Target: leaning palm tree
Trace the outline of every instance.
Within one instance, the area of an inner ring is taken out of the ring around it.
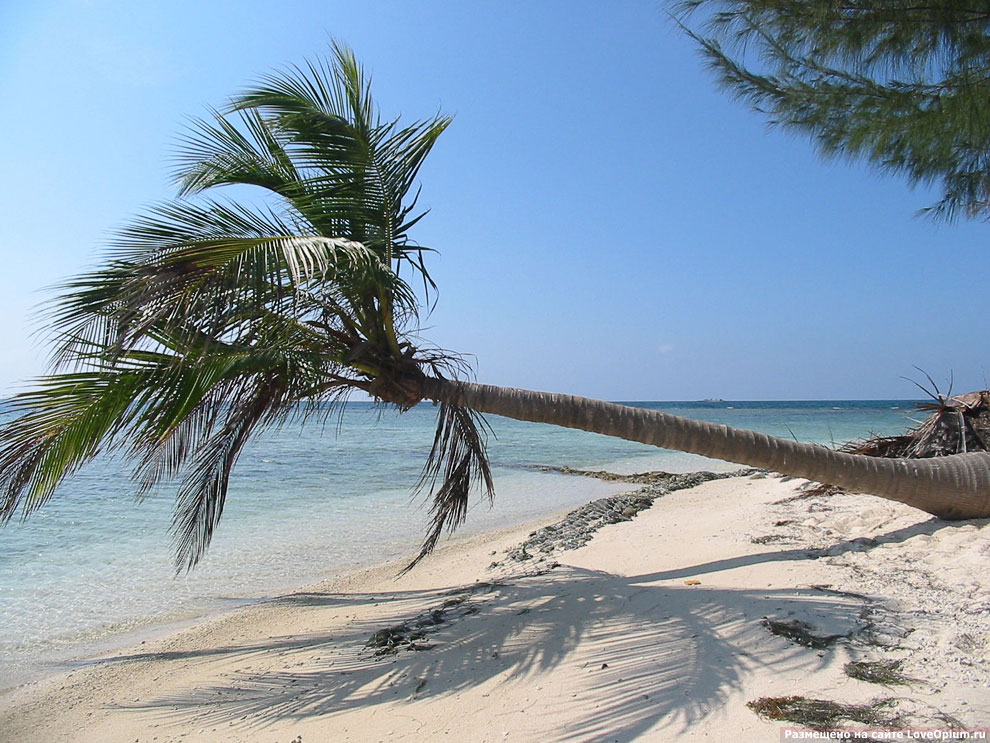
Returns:
[[[436,290],[424,261],[429,249],[414,243],[408,233],[420,218],[413,189],[420,166],[450,121],[441,115],[407,125],[380,119],[370,95],[369,83],[351,52],[338,44],[329,59],[267,77],[191,129],[178,153],[178,199],[152,208],[118,235],[102,267],[65,283],[49,314],[53,340],[52,373],[12,401],[18,416],[0,430],[0,510],[3,520],[41,508],[67,476],[104,450],[129,456],[139,494],[176,480],[178,491],[173,526],[179,567],[190,568],[202,556],[221,516],[231,473],[245,442],[258,432],[295,416],[329,416],[356,390],[403,411],[427,399],[439,405],[437,433],[421,481],[432,494],[432,523],[420,556],[430,551],[444,531],[462,523],[475,482],[491,498],[494,491],[485,449],[483,413],[574,428],[770,469],[900,501],[946,518],[990,517],[990,453],[971,453],[926,460],[886,459],[845,453],[651,411],[581,398],[463,382],[467,369],[457,355],[428,346],[417,336],[419,312]]]

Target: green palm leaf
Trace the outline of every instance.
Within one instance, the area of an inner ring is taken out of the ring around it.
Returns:
[[[460,361],[450,353],[421,347],[416,335],[421,299],[398,271],[407,265],[422,277],[426,302],[434,286],[425,268],[424,248],[412,242],[407,231],[420,220],[411,191],[421,165],[450,120],[442,116],[405,126],[380,120],[370,94],[370,83],[349,50],[335,45],[331,58],[269,77],[234,100],[229,109],[194,123],[180,145],[177,173],[179,199],[151,207],[116,236],[101,267],[62,284],[47,317],[54,341],[53,374],[13,401],[20,416],[0,429],[0,520],[31,513],[46,502],[64,479],[101,452],[114,452],[131,460],[138,496],[171,482],[179,484],[172,528],[178,569],[192,568],[208,546],[222,514],[233,469],[246,442],[256,433],[299,415],[329,415],[356,389],[404,409],[417,401],[418,379],[459,370]],[[478,417],[456,406],[441,408],[437,439],[423,478],[434,494],[433,527],[422,554],[431,549],[442,531],[461,522],[472,481],[480,477],[490,493],[491,481]],[[234,184],[234,198],[216,199],[211,192]]]

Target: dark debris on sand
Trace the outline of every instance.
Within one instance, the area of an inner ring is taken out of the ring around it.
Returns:
[[[750,475],[760,470],[746,469],[723,473],[715,473],[706,471],[678,474],[663,472],[650,472],[631,475],[620,475],[599,471],[593,472],[561,467],[540,467],[541,470],[594,477],[601,480],[636,483],[645,485],[637,491],[615,495],[593,501],[571,512],[560,521],[532,533],[526,541],[508,553],[508,560],[525,561],[533,558],[534,554],[577,549],[588,543],[596,532],[605,525],[631,520],[637,513],[652,506],[657,499],[673,491],[690,488],[711,480]]]
[[[747,703],[748,707],[758,714],[771,720],[790,722],[817,730],[834,730],[839,723],[845,721],[871,726],[884,727],[896,726],[900,720],[897,716],[884,712],[895,705],[895,700],[883,699],[866,704],[844,704],[828,700],[808,698],[799,696],[787,696],[785,697],[764,697]]]
[[[899,660],[881,660],[879,661],[851,661],[846,663],[844,667],[844,673],[854,679],[886,686],[903,685],[910,685],[913,680],[899,672],[903,662]]]
[[[765,617],[761,621],[764,627],[772,634],[783,637],[802,646],[814,649],[826,649],[841,639],[847,638],[849,635],[823,635],[816,632],[816,628],[805,622],[798,620],[777,620]]]
[[[479,612],[481,607],[468,601],[469,595],[475,591],[468,590],[444,601],[441,606],[430,609],[405,622],[375,632],[364,646],[373,649],[376,656],[393,655],[403,650],[420,651],[431,649],[434,645],[427,641],[427,636],[440,626]],[[480,586],[486,589],[494,584],[485,583]]]

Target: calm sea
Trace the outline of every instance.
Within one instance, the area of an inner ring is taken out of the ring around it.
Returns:
[[[410,494],[433,438],[435,409],[422,405],[402,415],[380,412],[368,404],[350,404],[339,425],[291,425],[257,440],[243,454],[233,476],[224,519],[206,559],[191,573],[175,577],[169,533],[173,493],[167,490],[138,504],[131,497],[124,463],[97,460],[71,479],[45,509],[23,522],[11,522],[0,534],[0,689],[72,664],[74,659],[132,640],[140,633],[256,600],[334,575],[413,552],[425,530],[427,511]],[[625,473],[653,470],[735,469],[732,465],[577,431],[488,417],[495,434],[489,443],[498,489],[494,510],[481,501],[471,510],[465,532],[522,524],[629,487],[539,471],[533,465],[560,465]],[[635,403],[631,404],[810,442],[828,443],[903,431],[917,415],[910,401],[804,401],[800,402]]]

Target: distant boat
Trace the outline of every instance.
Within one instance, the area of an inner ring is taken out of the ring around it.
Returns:
[[[699,402],[708,403],[720,403],[725,402],[723,399],[719,398],[707,398],[702,400]]]

